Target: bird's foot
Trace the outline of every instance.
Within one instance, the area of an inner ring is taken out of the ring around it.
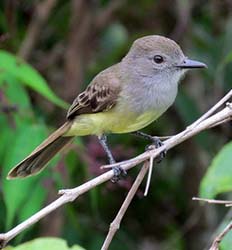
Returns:
[[[113,168],[112,166],[113,173],[114,171],[114,175],[111,179],[112,184],[113,183],[117,183],[120,179],[126,177],[127,173],[126,170],[125,170],[119,166],[114,166]]]
[[[152,144],[151,145],[147,145],[145,149],[146,149],[146,151],[152,150],[152,149],[156,148],[156,149],[164,145],[162,141],[157,137],[153,136],[151,140],[152,140]],[[157,157],[155,161],[156,163],[160,163],[165,157],[167,153],[167,150],[163,150],[165,151],[162,151],[158,157]]]

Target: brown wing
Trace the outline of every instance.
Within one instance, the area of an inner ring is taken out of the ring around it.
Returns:
[[[109,110],[115,105],[120,91],[119,79],[114,77],[113,71],[109,68],[108,70],[99,74],[87,88],[86,90],[79,94],[70,107],[67,114],[67,119],[72,119],[78,115],[82,114],[95,113]]]

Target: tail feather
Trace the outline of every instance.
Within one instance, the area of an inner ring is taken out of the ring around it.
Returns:
[[[43,142],[28,156],[14,167],[8,174],[7,179],[20,178],[22,178],[37,174],[38,173],[43,169],[52,157],[62,149],[66,145],[70,142],[72,141],[73,137],[64,137],[63,135],[67,132],[70,127],[71,123],[67,122],[53,133]]]

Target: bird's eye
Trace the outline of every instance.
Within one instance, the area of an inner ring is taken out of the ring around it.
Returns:
[[[159,55],[155,55],[153,59],[155,63],[160,64],[164,61],[164,58],[163,57]]]

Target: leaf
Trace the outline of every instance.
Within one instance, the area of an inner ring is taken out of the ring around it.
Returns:
[[[1,115],[0,118],[0,132],[1,130],[0,137],[0,159],[3,159],[5,155],[7,146],[5,145],[10,144],[7,142],[11,141],[11,137],[13,140],[13,133],[11,133],[11,128],[9,126],[7,119],[7,117],[3,115]]]
[[[42,237],[44,238],[40,238],[27,242],[15,247],[13,247],[9,246],[3,249],[8,250],[49,250],[53,249],[60,250],[83,250],[85,249],[77,245],[73,245],[72,247],[68,247],[67,243],[65,240],[53,237]]]
[[[212,199],[213,198],[218,194],[225,192],[231,191],[232,189],[232,169],[231,165],[232,159],[232,142],[231,142],[227,144],[226,144],[214,158],[205,175],[202,181],[201,180],[200,191],[200,196],[206,198]]]
[[[12,114],[11,115],[14,121],[15,126],[18,128],[25,125],[23,124],[26,122],[30,124],[33,123],[34,119],[35,119],[34,115],[32,111],[32,108],[28,94],[23,85],[20,84],[18,80],[8,74],[5,79],[5,83],[3,87],[2,86],[3,91],[8,103],[7,104],[11,106],[16,108],[16,112],[12,112]]]
[[[45,127],[41,125],[34,125],[34,126],[24,123],[22,127],[16,131],[12,130],[10,131],[12,132],[9,136],[11,142],[8,146],[4,159],[3,164],[3,193],[7,211],[6,224],[7,229],[11,226],[16,215],[20,213],[20,209],[22,209],[22,206],[25,205],[29,197],[33,194],[34,186],[37,185],[39,180],[42,176],[36,176],[25,179],[13,180],[10,181],[5,179],[8,172],[12,167],[22,159],[36,147],[45,137],[47,135],[47,131]]]
[[[21,222],[28,218],[40,210],[45,199],[47,195],[47,189],[40,184],[42,183],[37,183],[33,189],[28,192],[27,197],[28,197],[26,203],[21,208],[20,212],[18,216],[20,222]]]
[[[0,75],[4,73],[5,73],[9,74],[14,77],[22,83],[26,85],[34,90],[39,93],[50,101],[59,106],[63,108],[67,108],[68,104],[54,94],[52,90],[51,90],[42,76],[32,67],[21,59],[5,51],[1,50],[0,51]],[[2,77],[0,76],[1,81],[2,81]]]
[[[18,105],[23,108],[31,109],[31,106],[30,99],[26,90],[25,89],[19,82],[15,77],[13,77],[9,74],[7,75],[5,75],[3,90],[4,94],[11,103],[13,105]]]

